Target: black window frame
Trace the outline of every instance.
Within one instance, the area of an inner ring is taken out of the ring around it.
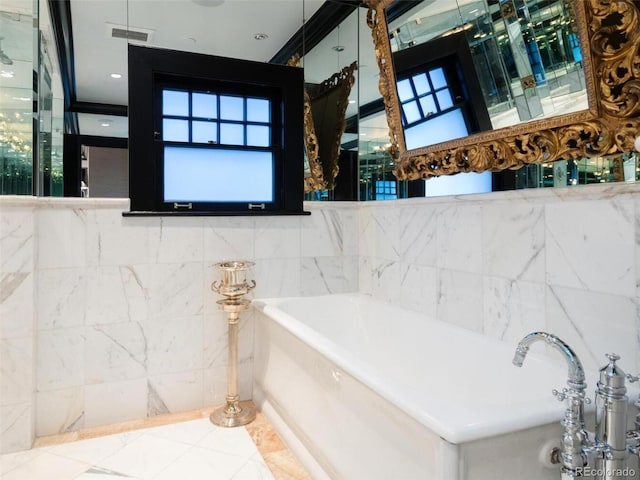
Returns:
[[[303,94],[304,82],[302,69],[286,66],[162,49],[129,45],[129,155],[131,211],[127,215],[278,215],[307,214],[303,209],[303,157],[304,153],[303,134]],[[162,141],[162,90],[173,89],[215,93],[219,95],[238,95],[247,98],[268,98],[271,103],[271,147],[274,161],[273,180],[273,201],[256,203],[244,202],[164,202],[164,145],[169,144],[197,148],[265,150],[264,147],[251,147],[232,145],[214,144],[202,143],[166,142]]]

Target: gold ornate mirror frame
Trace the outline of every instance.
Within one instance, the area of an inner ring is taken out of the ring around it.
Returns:
[[[390,132],[391,154],[395,162],[394,174],[402,181],[465,172],[499,171],[507,169],[518,169],[524,165],[565,159],[608,155],[632,150],[640,125],[640,0],[566,0],[572,9],[582,49],[589,104],[588,110],[472,135],[464,138],[414,150],[407,150],[405,146],[385,12],[385,8],[396,0],[364,0],[368,7],[367,22],[372,31],[375,53],[380,72],[379,89],[383,98]]]

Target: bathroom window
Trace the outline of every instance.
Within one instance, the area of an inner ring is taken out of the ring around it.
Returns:
[[[261,209],[274,201],[274,176],[277,148],[273,148],[277,141],[274,137],[272,99],[266,92],[261,96],[241,94],[233,89],[221,87],[215,90],[208,90],[200,88],[179,88],[177,82],[169,81],[165,84],[160,83],[156,111],[160,112],[157,124],[156,136],[162,144],[162,167],[164,181],[162,187],[163,202],[176,209],[188,209],[195,202],[243,203]]]
[[[129,135],[131,215],[159,214],[210,215],[302,214],[304,153],[302,125],[303,78],[301,69],[292,67],[129,45]]]

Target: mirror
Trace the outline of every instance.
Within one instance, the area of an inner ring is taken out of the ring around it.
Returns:
[[[638,29],[639,10],[631,0],[621,0],[604,4],[596,0],[563,0],[558,3],[569,12],[568,17],[579,41],[580,52],[571,53],[581,64],[587,103],[578,104],[579,90],[572,92],[571,86],[559,85],[560,91],[576,96],[570,103],[571,111],[541,116],[536,107],[546,88],[539,88],[544,75],[522,48],[530,35],[531,19],[521,15],[528,5],[520,0],[481,1],[499,8],[493,14],[503,25],[512,48],[513,69],[517,75],[521,96],[520,110],[529,110],[530,120],[516,108],[516,112],[525,122],[486,130],[478,128],[458,138],[444,140],[436,138],[436,143],[426,146],[406,143],[408,137],[403,127],[407,119],[404,109],[408,96],[396,82],[409,79],[414,82],[413,92],[417,92],[417,76],[426,74],[435,95],[439,92],[437,70],[430,62],[422,72],[418,61],[406,59],[413,46],[405,51],[399,49],[399,44],[406,41],[397,30],[390,37],[386,16],[387,8],[403,3],[398,0],[364,0],[369,8],[367,22],[371,29],[380,76],[379,89],[382,95],[391,141],[390,152],[395,162],[394,173],[399,180],[412,180],[462,172],[498,171],[517,168],[529,164],[584,157],[609,155],[632,150],[639,122],[634,118],[639,112],[637,79],[634,67],[638,61],[637,53],[640,40]],[[444,32],[453,36],[467,28],[468,21]],[[459,58],[466,54],[456,47],[452,49]],[[464,71],[464,59],[453,67]],[[472,76],[462,81],[478,82]],[[453,104],[459,100],[454,93]],[[451,124],[447,118],[445,129]],[[580,79],[580,72],[573,76]],[[433,120],[442,115],[433,115]]]
[[[317,146],[317,153],[322,169],[324,188],[316,188],[316,190],[334,190],[339,169],[338,160],[341,148],[341,139],[346,127],[346,112],[350,93],[355,80],[354,73],[357,68],[357,62],[353,62],[318,85],[308,84],[306,86],[310,103],[310,109],[311,120],[315,134],[311,140],[306,139],[307,151],[310,145]],[[308,121],[305,117],[305,126]]]

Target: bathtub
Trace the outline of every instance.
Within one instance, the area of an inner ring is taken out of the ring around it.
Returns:
[[[551,389],[566,386],[567,368],[562,358],[546,357],[542,343],[533,347],[521,369],[511,365],[516,343],[506,343],[356,294],[340,294],[314,297],[255,299],[254,400],[315,479],[376,480],[494,480],[499,479],[558,480],[560,467],[548,464],[547,455],[559,442],[564,405],[551,396]]]

